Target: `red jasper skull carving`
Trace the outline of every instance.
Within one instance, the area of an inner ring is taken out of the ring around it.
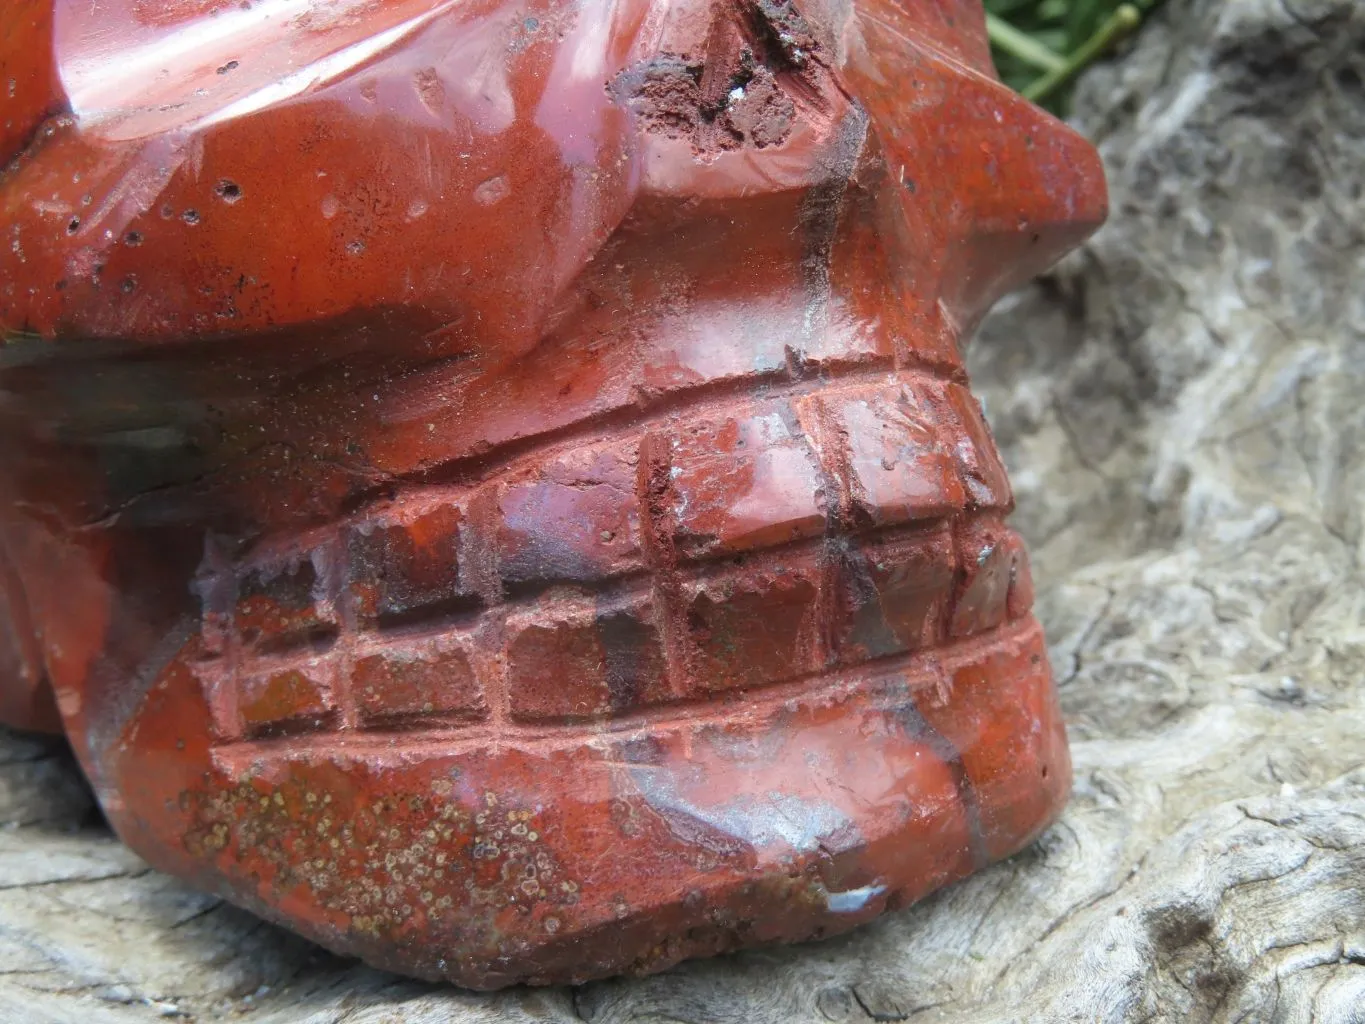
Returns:
[[[14,725],[65,729],[117,832],[151,862],[344,953],[418,976],[484,987],[656,970],[689,956],[837,932],[919,897],[1027,844],[1061,809],[1071,774],[1021,542],[1004,524],[1011,492],[961,365],[960,346],[990,303],[1083,239],[1105,216],[1103,178],[1091,146],[995,80],[977,0],[106,0],[11,0],[0,18],[0,330],[0,479],[8,492],[0,538],[0,713]]]

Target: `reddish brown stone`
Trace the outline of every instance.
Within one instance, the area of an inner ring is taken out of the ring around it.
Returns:
[[[823,665],[819,619],[820,567],[811,556],[781,555],[764,566],[746,566],[687,585],[681,594],[684,607],[684,658],[692,680],[690,692],[711,693],[773,683],[811,673]]]
[[[670,699],[668,663],[654,605],[647,599],[609,603],[575,602],[562,609],[538,609],[528,615],[514,616],[507,626],[507,693],[511,718],[522,721],[570,721],[631,712]]]
[[[944,659],[945,691],[923,691],[916,702],[925,720],[960,754],[961,767],[979,819],[978,839],[988,860],[1008,855],[1014,846],[1006,837],[1038,820],[1053,799],[1069,785],[1069,762],[1063,727],[1054,698],[1031,680],[1046,669],[1046,654],[1032,628],[1022,631],[1012,630],[993,643],[970,642],[958,646]]]
[[[54,694],[45,677],[42,646],[30,620],[25,589],[4,546],[4,535],[0,532],[0,722],[43,731],[61,731],[62,725]]]
[[[645,566],[641,544],[638,459],[633,446],[586,446],[536,466],[529,474],[500,488],[497,497],[497,540],[500,572],[504,585],[511,591],[558,582],[589,583],[640,570]]]
[[[959,575],[949,632],[955,638],[981,633],[1001,625],[1008,618],[1027,614],[1032,599],[1032,585],[1025,552],[1017,535],[997,520],[968,520],[959,526],[957,535]]]
[[[8,0],[0,12],[0,38],[10,42],[0,52],[0,149],[0,158],[7,159],[22,148],[40,128],[44,120],[63,111],[64,103],[54,64],[52,0]]]
[[[955,438],[942,433],[942,421],[925,386],[907,381],[893,386],[838,392],[820,399],[821,419],[830,435],[830,444],[843,457],[835,472],[846,488],[846,518],[859,525],[889,526],[917,519],[939,519],[961,508],[964,502],[963,486],[955,472],[952,446]]]
[[[350,684],[359,712],[361,726],[398,727],[414,722],[481,719],[487,712],[484,696],[468,655],[461,645],[439,639],[386,645],[356,658]]]
[[[329,724],[334,708],[328,683],[310,666],[282,667],[242,677],[238,708],[244,733],[251,736],[265,736],[320,729]]]
[[[359,522],[348,531],[349,576],[351,593],[360,616],[393,623],[448,610],[472,607],[478,600],[462,580],[460,545],[464,515],[459,505],[442,503],[401,518]]]
[[[680,557],[691,558],[714,554],[730,554],[820,535],[825,525],[820,467],[789,405],[772,405],[756,415],[683,425],[668,438],[673,544]]]
[[[879,657],[934,647],[944,640],[944,619],[952,607],[955,563],[952,535],[947,527],[892,540],[878,540],[847,544],[836,560],[837,570],[834,599],[838,609],[834,624],[834,646],[839,662],[853,664]]]
[[[952,451],[970,503],[979,508],[1010,510],[1013,506],[1013,499],[1006,474],[981,413],[979,404],[966,388],[949,383],[940,392],[950,409],[946,421],[955,425]]]
[[[1013,498],[961,360],[961,347],[991,302],[1083,239],[1104,218],[1104,184],[1091,146],[996,82],[976,1],[630,0],[609,4],[339,0],[290,19],[267,3],[9,1],[0,12],[0,494],[0,720],[67,732],[119,835],[150,862],[344,954],[411,975],[487,988],[660,970],[684,958],[843,931],[1020,849],[1059,813],[1071,774],[1021,542],[1003,523]]]
[[[316,596],[319,584],[315,563],[308,558],[291,564],[251,567],[238,582],[238,598],[232,616],[232,626],[243,645],[268,650],[300,645],[336,632],[335,620],[327,609],[319,607]]]
[[[1007,602],[1007,614],[1012,619],[1026,618],[1031,615],[1034,601],[1034,588],[1029,559],[1021,538],[1011,530],[1006,539],[1006,543],[1010,549],[1010,581]]]

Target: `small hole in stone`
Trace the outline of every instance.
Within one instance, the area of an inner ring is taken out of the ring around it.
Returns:
[[[231,60],[217,69],[217,74],[222,75],[227,74],[239,66],[239,62],[236,60]]]
[[[140,246],[143,240],[142,235],[136,231],[130,231],[125,235],[124,242],[126,246],[133,247]]]
[[[196,210],[192,209],[186,209],[182,215],[182,220],[189,225],[194,225],[199,224],[200,216]]]
[[[215,190],[217,195],[224,201],[230,204],[234,203],[241,199],[242,195],[242,191],[240,186],[234,182],[225,179],[219,182]]]
[[[74,235],[79,230],[81,222],[79,217],[72,217],[68,223],[67,228],[68,235]]]

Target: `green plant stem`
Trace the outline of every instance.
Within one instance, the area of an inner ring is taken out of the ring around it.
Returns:
[[[1041,103],[1067,84],[1079,73],[1103,55],[1114,45],[1134,30],[1141,23],[1141,14],[1137,7],[1128,2],[1120,5],[1100,27],[1066,59],[1062,67],[1048,72],[1030,84],[1024,91],[1024,96],[1035,103]]]
[[[1056,74],[1067,66],[1066,59],[1002,19],[987,11],[986,24],[989,40],[1000,49],[1045,72]]]

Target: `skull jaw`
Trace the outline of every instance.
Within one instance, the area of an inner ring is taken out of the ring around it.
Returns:
[[[132,710],[120,720],[91,686],[68,722],[116,830],[150,862],[338,951],[402,973],[484,989],[656,971],[688,957],[837,933],[914,900],[1021,848],[1061,811],[1071,772],[1021,542],[1003,523],[1011,494],[975,403],[951,373],[851,365],[733,394],[703,394],[675,409],[525,449],[464,482],[417,481],[326,526],[287,531],[238,552],[207,545],[193,579],[197,622],[156,631],[173,640],[140,695],[129,678],[112,687]]]
[[[775,324],[798,322],[800,307],[717,301],[699,315],[625,351],[702,353],[711,377],[655,375],[653,405],[615,410],[469,457],[464,436],[429,431],[460,472],[406,475],[398,487],[320,522],[286,520],[252,543],[229,543],[166,488],[76,546],[51,540],[45,562],[29,550],[25,579],[63,582],[35,595],[38,617],[74,651],[84,636],[89,660],[53,664],[69,732],[115,829],[150,862],[342,953],[412,975],[484,988],[654,971],[691,956],[833,934],[916,899],[1022,847],[1061,811],[1070,769],[1020,540],[1002,524],[1013,499],[987,430],[954,361],[906,357],[887,329],[833,308],[799,360],[783,346],[763,373],[740,363]],[[537,420],[522,397],[465,410],[513,428]],[[246,497],[267,510],[293,497],[254,479]],[[363,438],[369,450],[410,451],[379,431]],[[555,384],[522,365],[506,378]],[[578,322],[560,344],[595,336]],[[543,415],[571,416],[570,400]]]
[[[152,862],[341,953],[402,973],[486,990],[516,983],[575,983],[619,973],[651,973],[691,957],[836,934],[921,897],[1023,847],[1060,813],[1070,784],[1070,763],[1039,628],[1027,617],[942,648],[811,678],[737,703],[692,705],[594,727],[458,740],[448,731],[303,744],[214,746],[193,693],[167,688],[148,701],[111,772],[122,793],[136,796],[110,815],[121,835]]]

